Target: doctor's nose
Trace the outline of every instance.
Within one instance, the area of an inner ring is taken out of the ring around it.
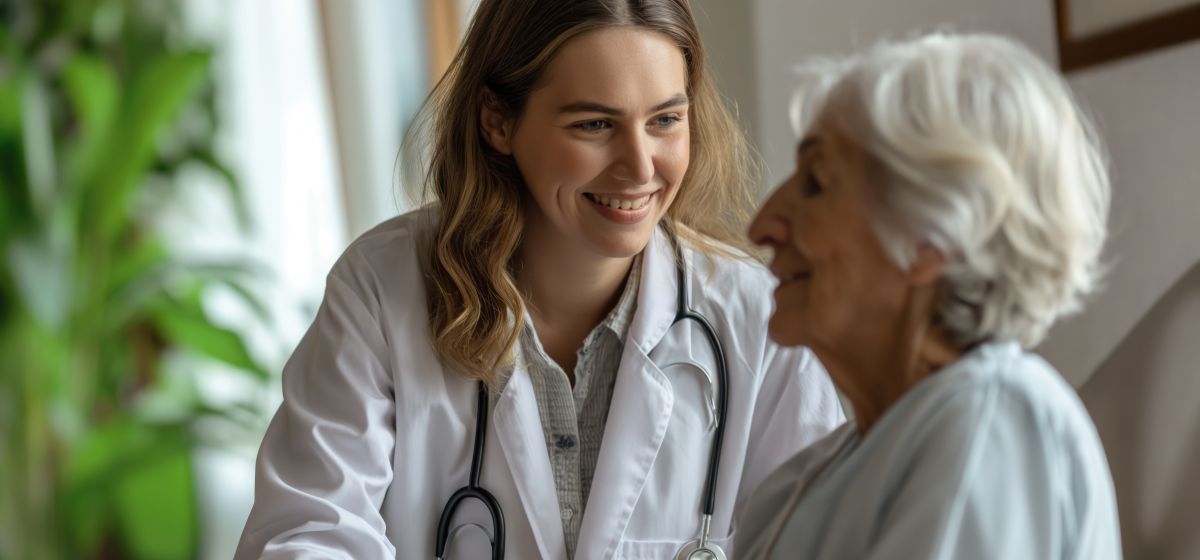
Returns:
[[[653,179],[655,172],[653,145],[641,131],[630,131],[622,140],[622,144],[613,167],[613,176],[621,181],[637,185],[645,185]]]

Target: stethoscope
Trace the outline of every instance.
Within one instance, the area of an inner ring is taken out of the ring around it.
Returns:
[[[712,324],[701,314],[690,308],[686,278],[686,267],[678,237],[667,228],[673,243],[678,281],[677,313],[671,325],[690,319],[700,324],[717,357],[717,377],[718,383],[717,418],[706,478],[706,488],[702,505],[701,532],[699,537],[684,544],[675,556],[675,560],[727,560],[724,551],[709,540],[712,515],[715,507],[716,487],[727,409],[727,366],[723,347]],[[476,424],[469,483],[455,492],[444,507],[437,527],[435,555],[438,560],[444,558],[452,516],[459,504],[466,499],[473,498],[483,503],[491,516],[495,535],[492,544],[492,560],[500,560],[504,558],[505,532],[503,512],[495,497],[479,485],[486,434],[486,419],[488,412],[488,392],[481,381],[478,385]]]

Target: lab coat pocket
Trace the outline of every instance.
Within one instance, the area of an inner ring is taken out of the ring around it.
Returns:
[[[615,559],[622,560],[668,560],[673,558],[685,544],[698,537],[698,534],[685,540],[673,541],[647,541],[627,540],[622,542],[617,548]],[[733,534],[725,537],[710,539],[711,543],[721,548],[725,553],[726,557],[730,558]]]

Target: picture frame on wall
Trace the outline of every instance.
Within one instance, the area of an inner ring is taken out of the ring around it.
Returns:
[[[1200,38],[1200,0],[1054,0],[1060,67],[1065,72],[1081,69]]]

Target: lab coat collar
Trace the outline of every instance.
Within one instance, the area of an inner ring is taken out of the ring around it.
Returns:
[[[647,356],[661,340],[673,322],[676,314],[676,307],[678,283],[674,251],[671,238],[660,225],[655,231],[643,254],[643,259],[637,309],[631,323],[628,340],[638,347]]]

